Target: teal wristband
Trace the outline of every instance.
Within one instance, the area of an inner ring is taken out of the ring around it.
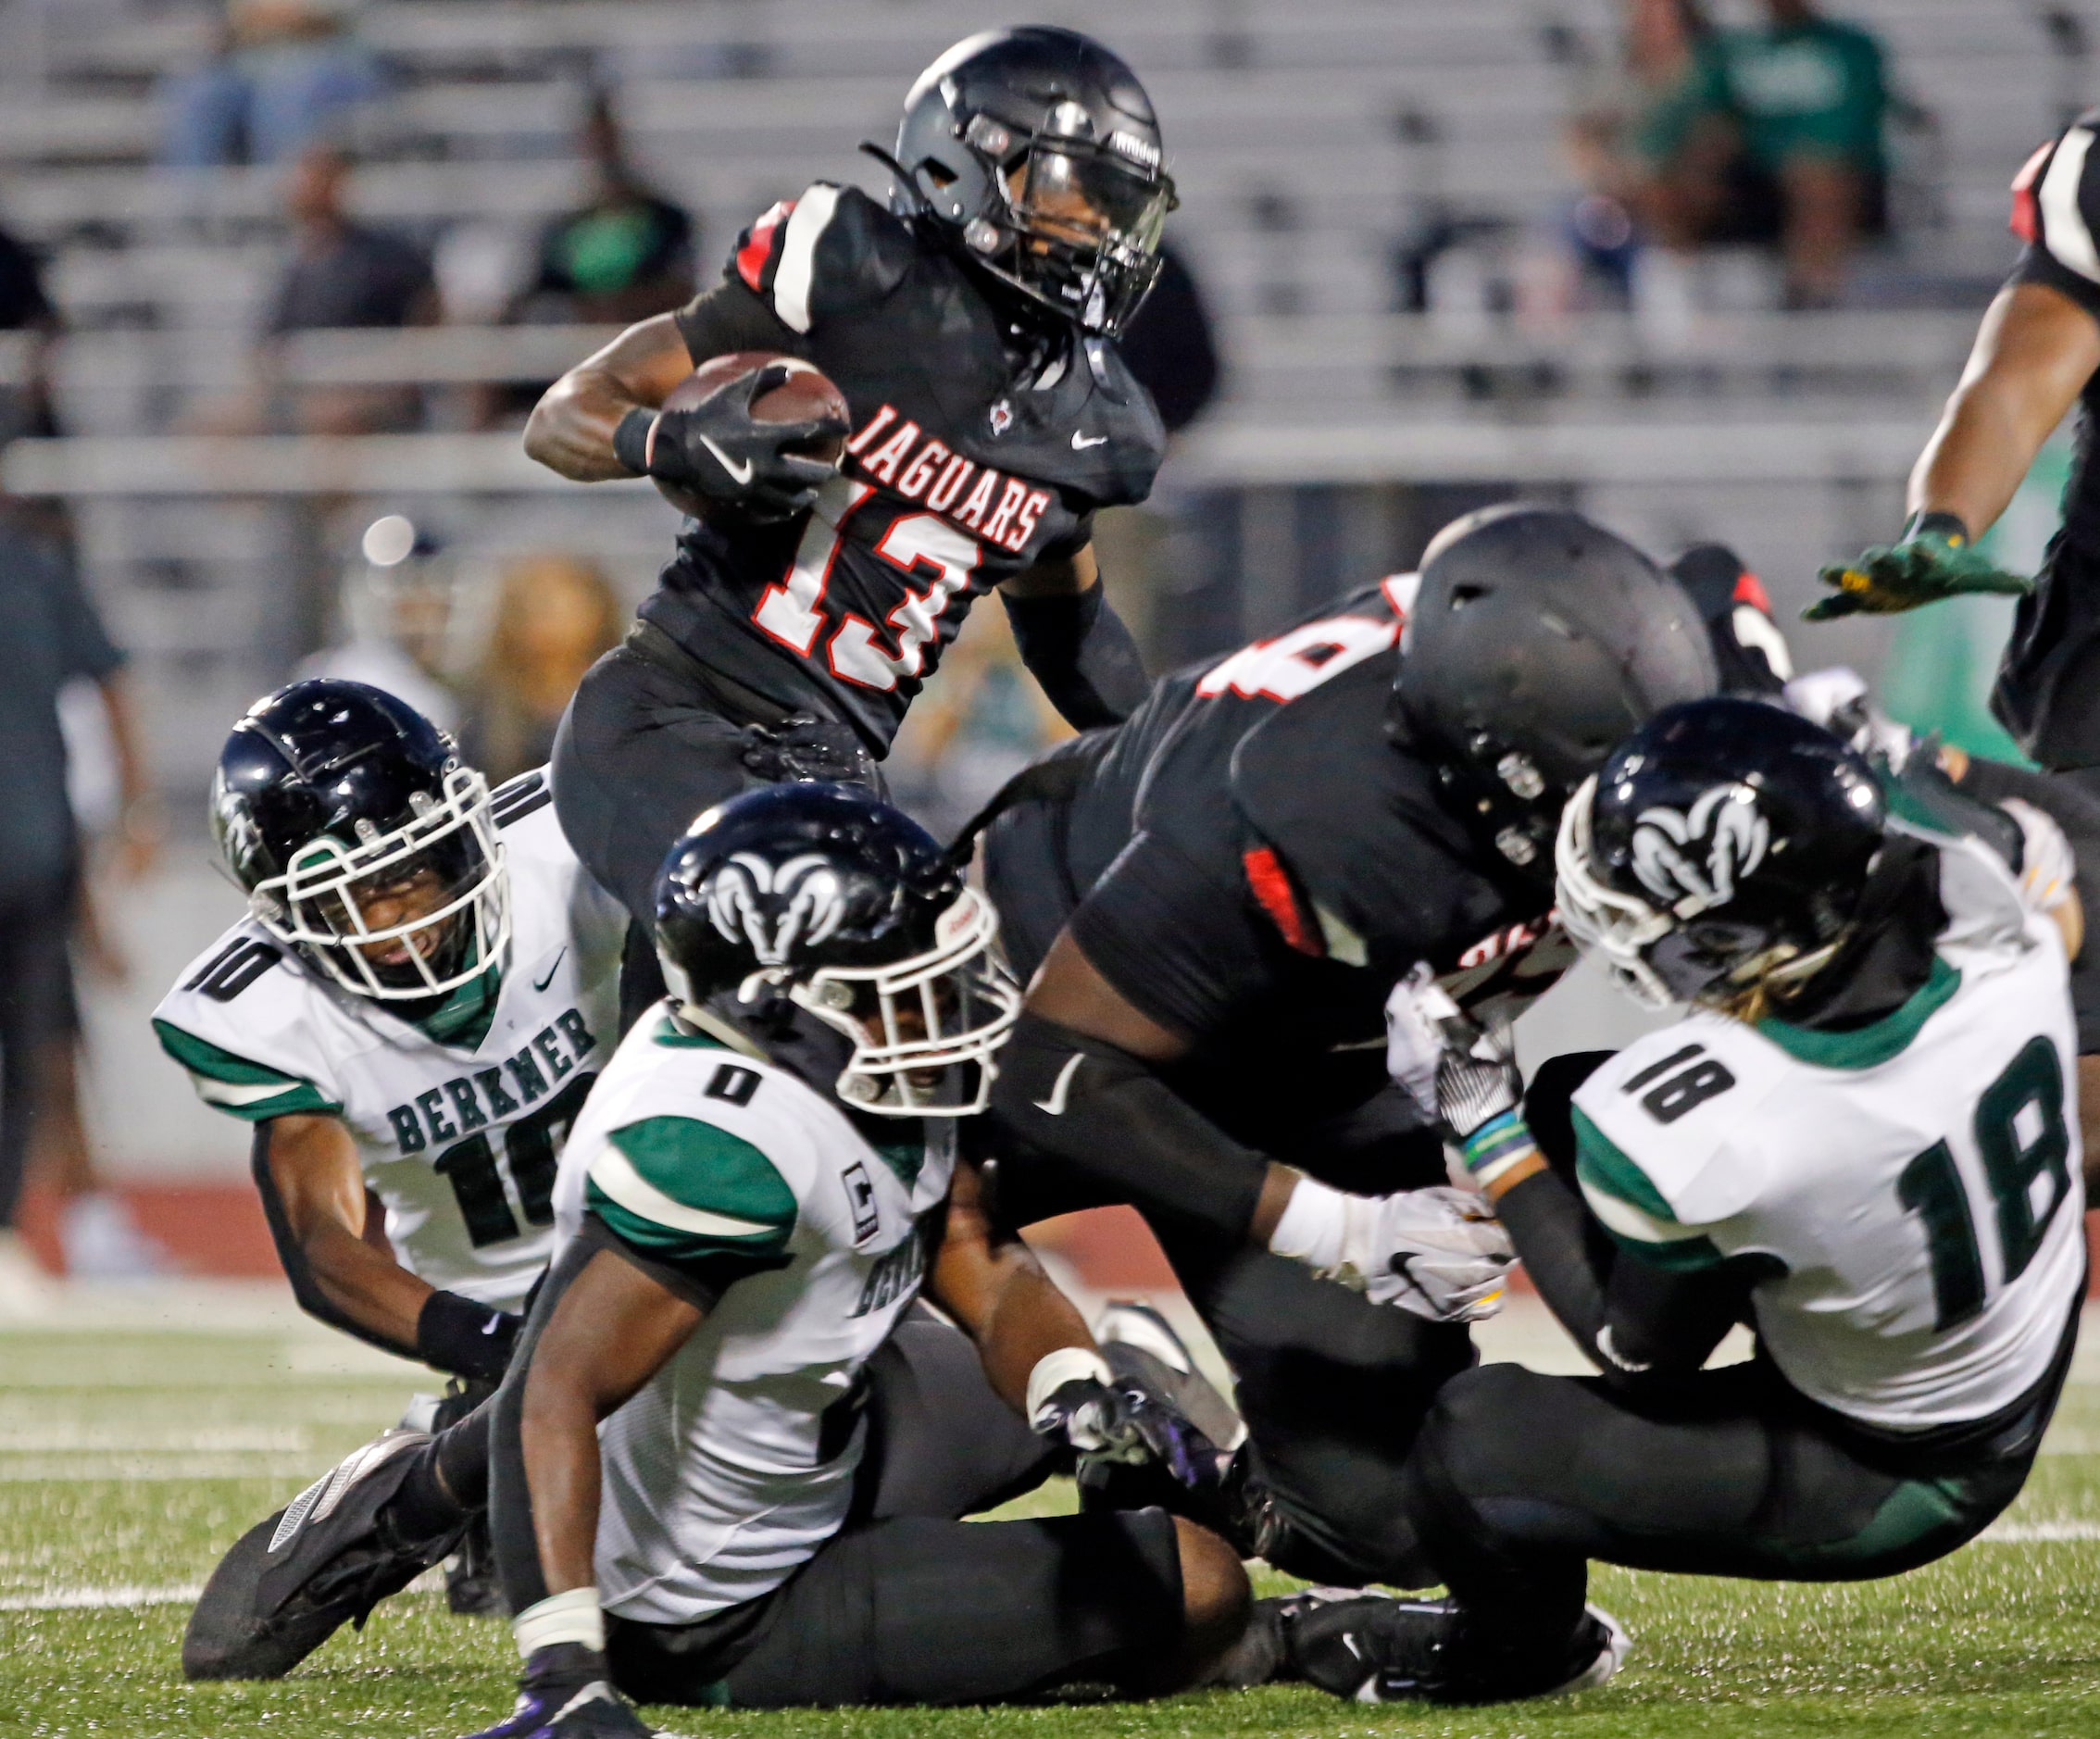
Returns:
[[[1536,1145],[1519,1109],[1511,1108],[1488,1120],[1465,1138],[1460,1146],[1467,1170],[1476,1182],[1484,1187],[1536,1151]]]

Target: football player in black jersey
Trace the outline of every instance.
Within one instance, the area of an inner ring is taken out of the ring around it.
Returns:
[[[579,482],[648,473],[706,501],[626,642],[587,675],[560,730],[553,762],[557,811],[581,858],[636,914],[645,918],[656,867],[695,814],[761,778],[801,774],[876,782],[874,765],[975,599],[999,587],[1022,657],[1062,715],[1081,728],[1118,720],[1144,694],[1135,644],[1103,599],[1089,536],[1095,509],[1144,498],[1161,457],[1164,433],[1152,400],[1125,367],[1116,339],[1153,282],[1163,219],[1175,202],[1150,101],[1128,66],[1089,37],[1027,26],[969,37],[931,66],[911,89],[896,143],[890,209],[853,187],[819,182],[765,214],[740,238],[721,281],[679,312],[641,322],[557,382],[535,408],[525,436],[531,457]],[[843,390],[853,419],[838,471],[796,452],[821,425],[754,423],[748,407],[768,382],[750,375],[694,409],[657,414],[657,407],[701,360],[748,350],[807,358]]]
[[[1394,1482],[1412,1427],[1440,1383],[1472,1361],[1464,1299],[1439,1294],[1441,1258],[1412,1248],[1405,1267],[1428,1296],[1374,1304],[1395,1256],[1424,1228],[1400,1204],[1445,1180],[1442,1148],[1416,1101],[1388,1082],[1384,1007],[1394,984],[1425,970],[1478,1018],[1509,1017],[1553,983],[1574,956],[1552,920],[1552,841],[1563,799],[1629,730],[1662,705],[1715,692],[1717,665],[1706,627],[1683,588],[1630,544],[1569,511],[1505,507],[1467,517],[1438,535],[1416,576],[1394,577],[1267,641],[1163,681],[1125,725],[1077,738],[1018,778],[986,839],[986,874],[1016,969],[1034,981],[994,1090],[1000,1209],[1020,1221],[1112,1200],[1142,1209],[1232,1366],[1253,1447],[1235,1463],[1238,1544],[1316,1582],[1420,1583]],[[1457,1272],[1469,1266],[1463,1226],[1441,1238]],[[1365,1295],[1331,1283],[1319,1273],[1354,1272]]]
[[[1908,482],[1909,519],[1897,542],[1822,570],[1835,593],[1810,610],[1811,617],[1903,610],[1965,592],[2016,594],[2022,599],[1993,697],[1993,708],[2031,757],[2058,779],[2030,781],[2012,769],[1950,757],[1964,787],[1990,802],[2019,795],[2047,808],[2082,855],[2081,885],[2100,887],[2100,865],[2093,862],[2093,804],[2100,795],[2100,462],[2094,422],[2100,393],[2100,165],[2090,156],[2100,120],[2094,108],[2033,154],[2013,182],[2012,231],[2025,243],[2017,269],[1986,311],[1964,374]],[[2081,407],[2076,460],[2063,501],[2063,522],[2034,581],[2004,572],[1972,547],[2004,512],[2045,442],[2075,403]],[[2081,1111],[2089,1152],[2100,1141],[2100,946],[2075,961],[2072,986],[2080,1020]]]

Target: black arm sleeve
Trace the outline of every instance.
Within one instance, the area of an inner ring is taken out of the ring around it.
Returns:
[[[1268,1158],[1229,1138],[1190,1107],[1139,1057],[1031,1014],[1023,1015],[1003,1052],[992,1098],[989,1145],[996,1154],[994,1212],[1015,1226],[1084,1207],[1120,1203],[1244,1242],[1266,1176]]]
[[[738,351],[759,350],[804,354],[807,342],[781,320],[768,302],[733,274],[696,296],[672,316],[696,367],[707,358]]]
[[[1628,1384],[1696,1372],[1742,1312],[1743,1288],[1741,1278],[1724,1268],[1682,1274],[1662,1270],[1594,1236],[1594,1223],[1575,1190],[1556,1171],[1548,1170],[1523,1181],[1498,1198],[1494,1207],[1533,1283],[1586,1355],[1616,1383]]]
[[[1081,594],[1025,597],[1001,591],[1019,657],[1062,717],[1079,731],[1119,723],[1144,700],[1149,684],[1135,642],[1097,583]]]

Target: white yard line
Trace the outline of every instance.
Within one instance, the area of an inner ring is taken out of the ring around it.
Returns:
[[[121,1584],[104,1587],[59,1586],[16,1594],[0,1594],[0,1611],[33,1611],[76,1609],[128,1608],[193,1602],[202,1591],[202,1583],[160,1585]]]
[[[2100,1520],[2089,1520],[2024,1522],[1995,1523],[1978,1537],[1984,1543],[2024,1544],[2100,1541]]]

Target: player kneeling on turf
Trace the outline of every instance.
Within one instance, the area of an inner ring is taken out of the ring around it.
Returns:
[[[210,816],[228,870],[249,895],[250,914],[191,964],[154,1013],[155,1032],[207,1103],[254,1125],[253,1172],[283,1266],[302,1307],[323,1322],[463,1380],[444,1410],[462,1414],[499,1379],[553,1245],[552,1195],[558,1154],[614,1039],[624,912],[582,870],[560,832],[544,773],[531,771],[493,793],[444,733],[395,696],[354,682],[309,680],[258,700],[230,733],[214,781]],[[491,1610],[483,1558],[472,1540],[450,1574],[455,1610]],[[384,1240],[373,1241],[368,1212],[384,1210]]]
[[[1078,1316],[1019,1241],[994,1232],[980,1206],[975,1168],[956,1156],[957,1120],[980,1109],[1019,995],[992,958],[993,916],[921,830],[861,792],[806,783],[748,794],[708,813],[673,850],[659,883],[656,938],[672,995],[637,1024],[607,1070],[568,1148],[556,1197],[562,1247],[515,1365],[492,1405],[459,1427],[319,1482],[309,1524],[297,1503],[230,1554],[198,1609],[242,1666],[260,1658],[236,1636],[244,1599],[256,1636],[349,1616],[341,1591],[362,1578],[362,1605],[413,1575],[417,1543],[442,1540],[448,1495],[471,1498],[479,1436],[499,1566],[526,1668],[519,1709],[494,1734],[645,1733],[611,1686],[644,1701],[750,1705],[988,1701],[1082,1678],[1147,1692],[1192,1683],[1240,1637],[1250,1605],[1238,1558],[1215,1536],[1156,1509],[968,1525],[939,1515],[850,1520],[867,1434],[864,1370],[924,1288],[976,1340],[989,1382],[1040,1430],[1085,1454],[1177,1460],[1191,1444],[1178,1420],[1117,1385]]]
[[[1991,847],[1897,819],[1867,761],[1807,721],[1757,702],[1716,699],[1669,709],[1633,736],[1570,802],[1558,841],[1558,907],[1571,932],[1645,1003],[1690,1002],[1687,1018],[1592,1066],[1570,1100],[1536,1082],[1525,1112],[1512,1070],[1485,1040],[1445,1053],[1439,1087],[1444,1116],[1548,1303],[1605,1373],[1601,1384],[1496,1365],[1461,1375],[1441,1392],[1406,1470],[1409,1509],[1454,1599],[1433,1606],[1330,1607],[1299,1625],[1300,1664],[1347,1695],[1493,1701],[1557,1689],[1622,1650],[1623,1638],[1584,1615],[1585,1558],[1650,1569],[1768,1579],[1848,1580],[1888,1576],[1939,1558],[1977,1535],[2019,1492],[2066,1376],[2086,1276],[2077,1115],[2067,1100],[2076,1049],[2062,937]],[[1753,1362],[1701,1370],[1736,1320],[1756,1330]]]

